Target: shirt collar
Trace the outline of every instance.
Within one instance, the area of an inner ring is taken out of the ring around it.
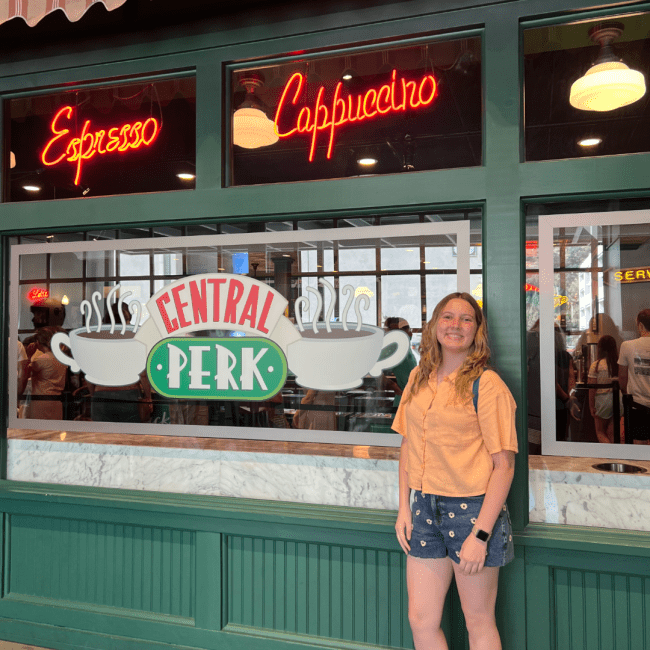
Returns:
[[[444,382],[454,383],[458,374],[459,368],[457,368],[451,373],[443,378]],[[429,377],[429,383],[433,384],[436,388],[438,384],[437,381],[437,370],[434,370]]]

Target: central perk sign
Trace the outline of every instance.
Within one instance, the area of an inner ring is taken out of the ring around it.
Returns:
[[[132,300],[128,305],[136,325],[127,324],[122,307],[128,293],[120,295],[117,312],[122,323],[116,323],[112,309],[107,310],[111,323],[102,325],[99,290],[80,306],[86,325],[68,333],[55,333],[51,345],[55,357],[74,372],[83,371],[90,383],[105,386],[128,386],[137,383],[142,372],[146,372],[155,391],[163,396],[180,399],[264,401],[270,399],[284,386],[289,371],[294,375],[296,383],[302,387],[330,391],[347,390],[361,385],[366,375],[376,376],[404,360],[410,342],[405,333],[395,330],[388,332],[362,321],[360,304],[370,302],[366,294],[355,295],[352,285],[343,287],[343,293],[350,295],[342,312],[342,321],[333,322],[332,315],[337,297],[336,289],[325,278],[318,281],[331,294],[327,314],[320,320],[323,302],[319,293],[311,287],[306,290],[320,296],[319,308],[311,324],[303,324],[300,318],[300,305],[309,299],[302,295],[296,302],[296,325],[284,315],[288,302],[279,292],[254,278],[225,273],[208,273],[180,279],[164,287],[150,298],[146,305],[150,317],[139,327],[142,305]],[[111,288],[105,299],[110,306],[120,290],[118,285]],[[357,320],[348,323],[348,317],[353,312]],[[93,324],[93,312],[98,322]]]
[[[405,79],[394,69],[391,74],[391,81],[377,88],[370,88],[363,94],[343,96],[343,83],[338,81],[331,99],[326,102],[325,95],[325,87],[321,85],[316,94],[314,107],[304,106],[298,110],[295,106],[301,102],[305,83],[305,76],[299,72],[294,73],[289,79],[284,88],[277,108],[274,120],[275,131],[279,138],[288,138],[298,134],[305,134],[311,137],[309,161],[313,162],[319,133],[328,133],[327,159],[331,159],[336,133],[339,128],[347,124],[362,122],[393,113],[401,113],[422,109],[431,105],[437,95],[437,82],[432,74],[425,74],[417,81]]]

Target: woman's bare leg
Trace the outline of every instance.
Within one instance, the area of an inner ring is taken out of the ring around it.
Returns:
[[[499,567],[484,567],[478,574],[466,575],[460,570],[459,565],[454,563],[453,567],[459,594],[469,636],[470,650],[501,650],[502,646],[496,625],[495,614],[495,607],[498,584]]]
[[[453,576],[452,562],[449,557],[437,559],[427,559],[408,556],[407,561],[407,584],[409,599],[409,621],[411,626],[416,650],[448,650],[448,646],[441,626],[442,614],[446,596]]]
[[[613,443],[613,418],[606,420],[594,415],[595,432],[599,442],[605,444],[609,444]]]

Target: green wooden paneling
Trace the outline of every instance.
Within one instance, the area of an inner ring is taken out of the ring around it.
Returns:
[[[526,544],[526,585],[528,638],[534,640],[535,645],[530,647],[560,650],[648,650],[650,646],[650,565],[645,556],[646,549],[629,547],[627,556],[585,551],[585,543],[570,542],[571,548],[553,549],[544,547],[543,540],[540,546]],[[587,540],[587,531],[582,532]]]
[[[7,592],[9,598],[32,597],[154,613],[189,619],[194,618],[196,606],[192,589],[195,570],[195,534],[189,531],[111,524],[93,521],[13,515],[10,519],[5,540],[9,560]]]
[[[405,556],[400,550],[386,551],[365,548],[238,536],[227,536],[227,606],[228,629],[238,626],[267,629],[313,637],[337,638],[349,642],[364,643],[383,647],[412,648],[412,639],[407,618],[405,576]]]
[[[650,647],[649,625],[650,615],[650,579],[637,576],[555,568],[550,573],[554,610],[553,648],[559,650],[566,648],[573,650],[639,650]]]

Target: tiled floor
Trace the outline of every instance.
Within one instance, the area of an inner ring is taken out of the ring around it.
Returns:
[[[0,640],[0,650],[47,650],[47,649],[18,643],[14,643]]]

